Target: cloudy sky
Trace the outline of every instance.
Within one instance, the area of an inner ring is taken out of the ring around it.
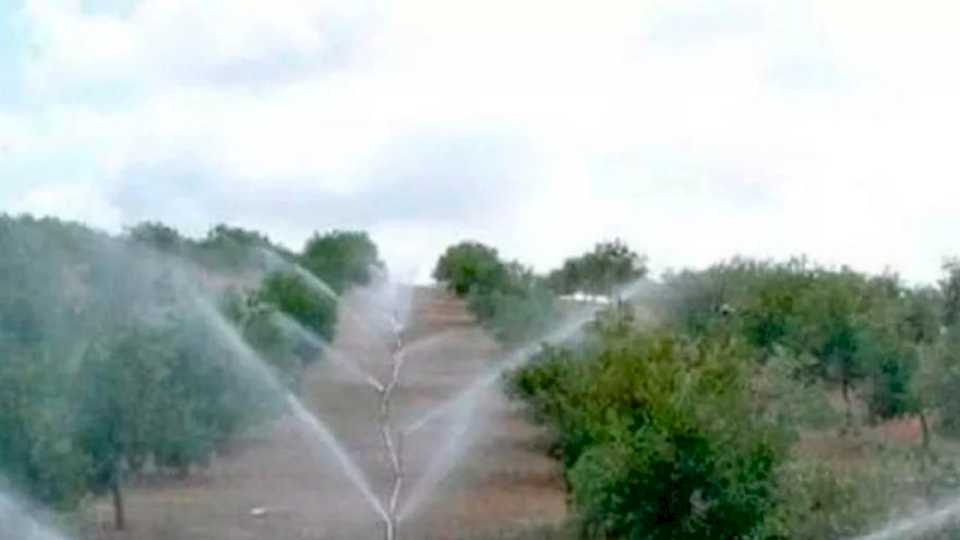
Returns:
[[[527,0],[0,0],[0,211],[58,215],[114,231],[143,220],[163,220],[193,235],[220,221],[259,229],[296,249],[313,230],[360,227],[373,233],[392,268],[423,277],[443,246],[467,237],[495,244],[505,254],[546,269],[600,239],[621,237],[649,256],[655,268],[700,266],[736,253],[775,258],[803,252],[823,262],[876,271],[891,267],[912,281],[933,281],[943,256],[960,252],[960,166],[958,162],[960,5],[954,0],[901,2],[814,0],[640,0],[576,2]]]

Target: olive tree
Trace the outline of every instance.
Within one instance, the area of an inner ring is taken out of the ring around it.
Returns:
[[[336,292],[341,293],[351,286],[368,284],[373,276],[374,269],[383,267],[377,247],[366,232],[334,230],[323,235],[316,233],[308,240],[300,256],[300,261],[303,266],[321,279]]]
[[[474,241],[465,241],[449,247],[438,260],[432,274],[434,279],[444,284],[451,292],[462,297],[473,291],[484,294],[500,289],[507,280],[507,267],[501,260],[496,249]]]
[[[604,295],[613,300],[617,287],[633,282],[645,276],[648,271],[645,257],[640,256],[622,241],[618,239],[597,243],[591,251],[580,256],[567,259],[561,268],[550,274],[549,281],[558,292],[565,294],[580,292],[592,295]]]

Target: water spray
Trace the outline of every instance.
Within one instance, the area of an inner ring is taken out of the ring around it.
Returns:
[[[857,538],[856,540],[903,540],[923,537],[929,533],[942,530],[955,521],[960,513],[960,497],[939,507],[891,523],[881,530],[868,535]]]
[[[389,516],[382,502],[374,494],[366,477],[326,425],[306,408],[301,401],[279,382],[271,370],[245,342],[238,332],[229,324],[211,304],[202,298],[197,298],[198,309],[226,343],[235,353],[243,368],[258,375],[272,391],[284,396],[287,406],[296,418],[309,429],[312,440],[331,452],[348,478],[374,510],[383,520],[388,520]]]
[[[523,366],[544,344],[555,344],[565,342],[580,332],[587,323],[593,320],[600,308],[586,310],[587,311],[538,341],[518,349],[501,361],[488,372],[479,377],[460,394],[435,408],[409,424],[404,430],[404,433],[411,434],[420,430],[429,424],[461,408],[462,403],[470,401],[479,393],[497,382],[504,373]]]
[[[399,504],[405,478],[402,454],[403,433],[394,427],[392,409],[394,392],[398,385],[404,361],[404,328],[397,310],[390,314],[379,314],[389,324],[392,342],[387,348],[390,360],[390,378],[385,383],[344,358],[289,317],[282,314],[276,314],[276,319],[286,328],[294,330],[310,343],[324,351],[333,364],[358,377],[371,387],[379,396],[378,420],[381,439],[388,459],[392,480],[389,492],[381,499],[374,496],[363,478],[352,474],[351,478],[368,500],[374,499],[373,505],[384,522],[385,540],[393,540],[397,538]],[[322,280],[299,265],[282,259],[269,252],[264,252],[271,265],[290,269],[303,279],[310,287],[335,301],[349,318],[377,338],[382,338],[382,334],[368,322],[343,305],[341,297]],[[322,438],[335,452],[342,465],[350,472],[359,472],[351,459],[342,452],[334,437],[321,425],[315,425]],[[297,402],[293,408],[297,415],[316,422],[316,418]]]
[[[319,337],[288,315],[278,311],[272,314],[273,320],[285,331],[307,342],[310,346],[322,351],[325,358],[338,368],[371,387],[378,393],[382,393],[385,386],[372,375],[346,358],[338,351],[326,343]]]
[[[379,418],[382,441],[390,463],[392,478],[392,486],[386,506],[387,513],[385,527],[385,540],[395,540],[397,532],[399,499],[403,488],[404,478],[404,468],[402,451],[403,439],[403,433],[396,430],[393,425],[392,412],[392,401],[393,393],[398,384],[404,360],[404,347],[403,326],[395,315],[391,317],[394,341],[390,355],[391,367],[391,373],[389,382],[382,386],[380,393],[380,405]]]
[[[331,433],[292,396],[294,412],[312,425],[319,438],[332,449],[352,480],[375,509],[384,523],[384,540],[397,540],[400,521],[416,511],[432,487],[448,473],[462,449],[458,443],[466,433],[467,425],[483,392],[498,381],[504,373],[522,366],[545,344],[564,343],[580,333],[585,325],[594,319],[603,306],[594,306],[580,313],[565,324],[540,339],[516,350],[477,379],[458,395],[441,404],[403,428],[396,428],[393,408],[395,392],[399,385],[408,345],[405,339],[405,329],[396,305],[392,310],[374,314],[389,326],[389,342],[386,346],[389,358],[389,380],[382,381],[342,357],[317,339],[309,340],[320,345],[334,364],[365,381],[379,396],[378,421],[381,441],[388,460],[391,482],[383,498],[375,497],[354,463],[343,451]],[[448,459],[435,461],[413,488],[408,501],[401,507],[400,500],[405,488],[406,476],[403,457],[405,438],[419,431],[436,420],[452,413],[463,419],[451,433],[445,446]],[[340,303],[340,296],[320,279],[294,263],[283,261],[284,265],[303,277],[310,286]],[[383,332],[345,306],[341,306],[347,316],[375,337],[382,340]],[[622,295],[628,297],[646,283],[639,280],[623,290]],[[295,328],[300,325],[288,319],[281,319],[286,326]]]
[[[30,511],[11,497],[0,491],[0,538],[16,538],[20,540],[67,540],[62,535],[47,527],[31,516]]]

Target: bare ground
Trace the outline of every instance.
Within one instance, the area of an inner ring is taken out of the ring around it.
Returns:
[[[301,422],[286,417],[238,442],[209,468],[184,479],[156,480],[126,489],[128,530],[122,534],[110,530],[112,514],[108,500],[97,501],[91,508],[91,538],[102,540],[380,539],[384,534],[375,509],[361,496],[330,452],[319,447]],[[566,515],[564,489],[558,465],[543,452],[543,434],[526,422],[496,387],[484,391],[472,410],[461,409],[403,440],[407,478],[401,508],[421,499],[422,504],[410,508],[399,532],[404,540],[508,537],[512,532],[562,522]],[[491,365],[500,351],[470,317],[462,303],[437,290],[422,288],[414,290],[404,371],[394,407],[398,425],[404,425],[456,395]],[[377,394],[367,384],[325,360],[308,369],[302,389],[305,404],[336,433],[343,446],[367,477],[375,496],[385,498],[389,488],[388,461],[377,432]],[[387,371],[386,334],[371,327],[372,297],[359,292],[346,299],[334,351],[383,379]]]

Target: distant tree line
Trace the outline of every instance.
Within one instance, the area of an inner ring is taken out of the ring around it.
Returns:
[[[648,273],[645,260],[619,240],[597,243],[593,250],[578,257],[567,259],[562,268],[542,277],[519,262],[502,260],[496,249],[474,241],[465,241],[450,247],[439,257],[432,276],[454,294],[467,300],[469,309],[477,318],[497,339],[506,344],[518,344],[540,337],[561,317],[561,307],[557,302],[557,296],[578,293],[596,297],[603,296],[613,300],[618,288],[641,279]]]
[[[112,493],[117,529],[125,526],[122,486],[128,475],[169,474],[188,475],[194,467],[203,467],[236,436],[283,411],[283,396],[263,382],[243,350],[248,347],[280,382],[295,392],[304,366],[320,357],[321,352],[277,323],[276,313],[285,314],[327,342],[335,337],[337,298],[310,284],[311,279],[321,280],[338,292],[371,280],[370,268],[381,266],[376,247],[365,233],[337,231],[311,237],[301,254],[289,251],[256,232],[219,224],[202,239],[190,239],[161,223],[143,223],[118,236],[111,236],[76,223],[0,215],[0,476],[31,498],[61,509],[73,509],[89,494]]]

